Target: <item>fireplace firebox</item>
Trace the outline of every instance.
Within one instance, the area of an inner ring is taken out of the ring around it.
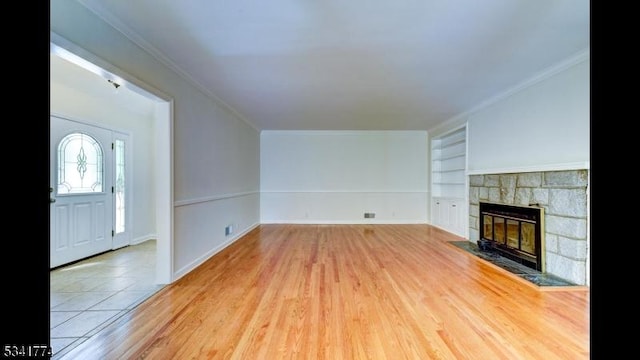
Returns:
[[[544,273],[545,269],[544,248],[544,208],[535,206],[519,206],[493,203],[479,202],[480,222],[480,240],[478,244],[481,248],[485,248],[489,251],[495,251],[507,258]]]

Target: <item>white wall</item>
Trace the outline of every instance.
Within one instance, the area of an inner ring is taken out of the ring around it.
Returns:
[[[528,86],[521,86],[520,90],[510,92],[510,94],[450,121],[448,127],[466,119],[468,134],[468,174],[489,174],[589,169],[590,155],[590,62],[588,53],[584,56],[580,55],[527,82]],[[586,254],[586,283],[590,284],[590,254]],[[588,184],[587,189],[587,209],[589,209],[590,188]],[[587,251],[590,253],[590,236],[587,236]],[[587,215],[587,233],[590,226],[590,215]]]
[[[155,237],[155,180],[153,175],[153,119],[150,115],[133,112],[119,105],[111,98],[94,96],[88,92],[70,87],[52,80],[50,84],[50,110],[53,114],[60,115],[69,119],[101,126],[130,134],[130,145],[133,153],[131,205],[132,217],[132,242],[135,243]]]
[[[589,62],[588,58],[583,61],[469,115],[468,120],[469,143],[468,148],[468,169],[470,173],[495,173],[582,168],[588,167],[590,143],[590,123]]]
[[[261,222],[266,223],[427,223],[427,175],[428,161],[427,132],[421,131],[262,131],[261,136]],[[377,213],[375,219],[364,219],[364,211]]]
[[[230,110],[145,51],[77,2],[69,0],[51,0],[50,5],[50,27],[52,31],[122,71],[129,77],[157,89],[173,99],[173,123],[174,167],[173,192],[174,199],[173,268],[174,278],[186,273],[206,259],[205,255],[213,254],[259,223],[259,132],[237,116]],[[228,223],[238,224],[232,236],[225,236],[223,224]]]

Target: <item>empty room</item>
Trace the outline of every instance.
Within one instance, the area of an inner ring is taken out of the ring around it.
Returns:
[[[51,291],[50,344],[53,359],[589,359],[591,355],[590,296],[590,2],[582,0],[532,1],[286,1],[50,0],[50,236],[49,243]]]

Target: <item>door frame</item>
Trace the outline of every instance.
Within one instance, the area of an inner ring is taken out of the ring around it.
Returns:
[[[113,204],[114,195],[110,189],[114,181],[114,159],[111,147],[113,139],[113,130],[97,124],[77,120],[51,113],[50,118],[50,180],[51,198],[57,200],[50,211],[50,269],[58,267],[113,249],[113,240],[112,231],[114,227],[115,211]],[[59,194],[59,181],[60,157],[57,151],[62,141],[69,135],[74,133],[80,133],[86,135],[96,141],[102,152],[102,169],[103,173],[102,190],[96,193],[71,193]],[[83,227],[79,225],[77,210],[90,216],[82,224],[89,224],[90,237],[81,243],[77,242],[77,230]],[[58,205],[61,202],[71,205],[62,217],[67,220],[62,224],[58,222]],[[58,236],[61,232],[65,234],[67,245],[59,253],[52,248],[62,239]],[[74,206],[81,204],[85,205],[92,204],[89,210],[80,210]],[[51,129],[51,122],[54,117],[59,121],[59,126]],[[95,206],[102,202],[106,211],[101,211]],[[96,218],[100,212],[105,214],[101,219]],[[102,222],[103,226],[96,226]],[[99,234],[103,235],[100,239]]]
[[[174,124],[173,98],[167,94],[134,77],[52,31],[50,31],[50,51],[76,64],[109,80],[115,81],[124,86],[156,102],[155,115],[155,171],[154,175],[156,179],[156,234],[157,238],[156,261],[156,283],[161,284],[170,284],[174,279],[174,254],[173,250],[174,238],[174,209],[173,205],[174,158],[173,130]]]

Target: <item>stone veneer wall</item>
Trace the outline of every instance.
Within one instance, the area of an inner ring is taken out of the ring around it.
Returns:
[[[469,221],[469,241],[476,242],[479,238],[479,201],[524,206],[537,203],[545,209],[545,246],[546,272],[562,278],[578,285],[588,285],[587,277],[588,237],[587,198],[588,170],[571,170],[565,171],[534,172],[503,174],[471,175],[469,181],[470,188]]]

